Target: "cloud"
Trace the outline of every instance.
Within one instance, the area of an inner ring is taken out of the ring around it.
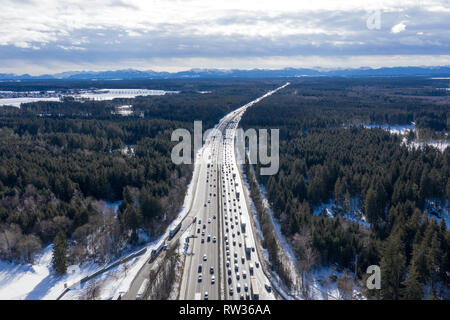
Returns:
[[[401,22],[397,24],[392,27],[391,30],[392,33],[398,33],[402,32],[406,30],[406,24],[403,22]]]
[[[371,56],[374,65],[383,60],[381,56],[406,56],[411,55],[448,56],[450,52],[450,27],[448,2],[433,0],[410,1],[378,0],[364,2],[347,0],[338,1],[330,0],[305,1],[273,0],[248,1],[230,0],[224,2],[201,0],[155,0],[141,1],[101,0],[97,1],[79,0],[54,0],[26,1],[0,0],[0,57],[2,61],[14,57],[18,71],[28,72],[27,66],[33,64],[46,65],[50,68],[97,66],[104,69],[111,65],[116,69],[123,66],[139,68],[128,64],[132,61],[152,61],[152,68],[171,67],[168,61],[177,62],[184,60],[193,62],[210,61],[229,62],[230,67],[240,59],[247,62],[252,59],[263,63],[260,67],[269,66],[271,58],[286,62],[286,66],[294,61],[292,57],[321,57],[321,63],[327,60],[337,62],[347,57]],[[372,10],[380,10],[380,29],[368,30],[366,21]],[[7,69],[3,63],[0,67],[0,72]]]

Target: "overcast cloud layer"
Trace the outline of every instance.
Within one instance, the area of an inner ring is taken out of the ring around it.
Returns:
[[[0,72],[39,74],[75,70],[98,70],[130,68],[175,71],[192,68],[260,68],[313,67],[334,68],[368,66],[450,65],[450,0],[380,1],[298,1],[271,0],[249,1],[182,0],[144,1],[106,0],[100,1],[0,0]]]

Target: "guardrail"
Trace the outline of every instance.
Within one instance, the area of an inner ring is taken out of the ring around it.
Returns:
[[[99,270],[92,274],[85,277],[71,285],[66,288],[65,289],[56,299],[56,300],[60,300],[67,292],[71,290],[75,287],[82,284],[103,273],[110,270],[111,269],[132,259],[143,254],[147,251],[147,247],[142,249],[130,255],[120,259],[112,264]]]

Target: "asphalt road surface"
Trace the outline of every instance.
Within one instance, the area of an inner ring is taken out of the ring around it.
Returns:
[[[235,131],[242,116],[247,109],[266,97],[285,87],[290,83],[267,93],[225,116],[216,127],[223,137],[212,135],[206,139],[199,161],[200,172],[197,184],[197,190],[190,214],[195,215],[197,220],[192,232],[193,237],[189,240],[182,281],[180,289],[180,299],[192,300],[196,299],[212,299],[216,300],[229,299],[275,299],[273,292],[268,286],[269,282],[262,270],[256,250],[248,208],[243,195],[242,180],[238,170],[235,157],[234,146]],[[251,277],[255,277],[253,281],[249,281]]]

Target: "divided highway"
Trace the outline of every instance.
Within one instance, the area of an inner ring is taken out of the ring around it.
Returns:
[[[249,212],[243,193],[242,179],[239,173],[235,156],[234,140],[237,127],[242,116],[247,109],[267,97],[289,85],[289,82],[284,85],[261,96],[225,116],[215,128],[222,136],[210,134],[197,154],[192,182],[193,196],[189,211],[186,216],[176,227],[171,229],[164,242],[165,246],[172,247],[187,229],[191,228],[179,296],[182,300],[209,299],[217,300],[232,299],[275,299],[268,280],[263,272],[256,249]],[[125,300],[140,299],[145,291],[150,270],[155,269],[165,257],[166,250],[157,250],[145,264],[134,278],[129,290],[120,297]]]
[[[249,211],[243,193],[241,177],[238,170],[234,149],[234,140],[238,124],[245,111],[256,103],[290,84],[286,84],[254,100],[225,116],[216,127],[222,136],[210,135],[206,140],[198,160],[200,164],[200,174],[193,204],[190,214],[195,215],[196,219],[189,242],[180,291],[180,299],[212,299],[216,300],[231,299],[275,299],[268,280],[262,271],[255,245]]]

